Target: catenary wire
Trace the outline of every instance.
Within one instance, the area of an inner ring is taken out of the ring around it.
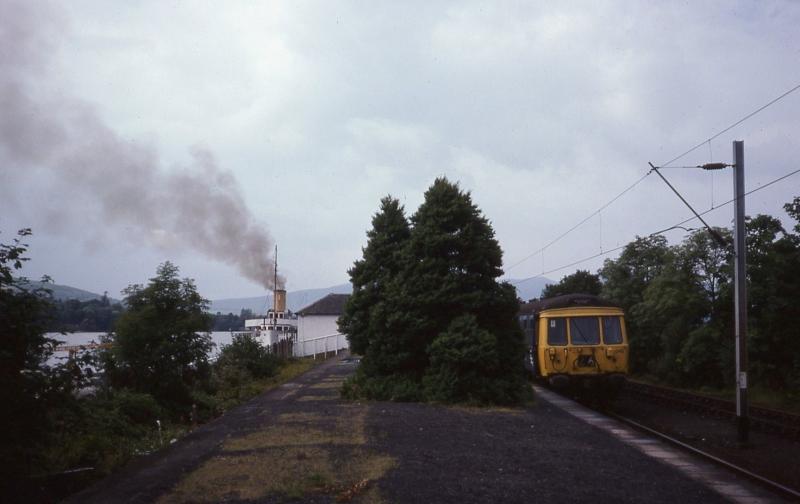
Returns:
[[[783,180],[799,173],[800,173],[800,169],[797,169],[782,176],[744,193],[744,197],[761,190]],[[672,226],[650,234],[649,236],[660,234],[670,230],[678,228],[684,224],[688,223],[696,219],[696,217],[692,216]],[[722,207],[734,202],[737,198],[732,198],[732,199],[699,213],[700,216],[705,215]]]
[[[772,105],[776,103],[797,90],[800,89],[800,83],[784,93],[740,119],[724,129],[679,155],[675,157],[666,163],[662,163],[660,167],[665,167],[682,158],[715,139],[751,118]]]
[[[507,267],[506,270],[509,270],[528,260],[532,257],[542,252],[563,238],[612,204],[643,181],[650,173],[650,171],[637,180],[598,209],[593,212],[585,218],[563,233],[539,249],[531,253],[527,256]]]
[[[680,168],[699,168],[696,166],[670,167],[670,164],[682,158],[706,144],[710,146],[710,142],[756,115],[762,111],[776,103],[800,88],[800,83],[784,93],[750,113],[746,115],[732,124],[667,162],[660,165],[659,168],[669,168],[673,169]],[[631,190],[644,180],[644,179],[653,172],[649,171],[608,202],[598,209],[557,237],[545,245],[504,269],[508,271],[519,265],[540,253],[541,253],[576,229],[613,203],[626,193]]]
[[[593,259],[607,255],[625,248],[628,245],[623,245],[573,262],[532,276],[510,282],[513,285],[518,285],[534,278],[562,270]],[[759,191],[796,174],[800,173],[800,169],[797,169],[758,187],[744,193],[744,197]],[[697,218],[693,216],[674,225],[648,235],[651,237],[673,229],[681,228],[682,225],[696,219]],[[736,197],[717,206],[700,213],[701,216],[734,202]]]

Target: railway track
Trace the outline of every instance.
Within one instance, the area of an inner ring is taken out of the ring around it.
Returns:
[[[644,400],[672,406],[676,406],[709,415],[732,420],[736,418],[736,406],[734,401],[716,398],[661,386],[652,385],[630,380],[626,384],[622,393]],[[752,428],[763,432],[781,435],[793,440],[800,440],[800,415],[784,411],[750,405],[749,410],[750,424]]]
[[[672,445],[676,446],[718,466],[723,467],[741,476],[780,496],[787,498],[791,501],[796,501],[800,502],[800,492],[748,470],[742,467],[699,449],[676,438],[621,415],[603,410],[603,414],[638,430],[643,431]]]

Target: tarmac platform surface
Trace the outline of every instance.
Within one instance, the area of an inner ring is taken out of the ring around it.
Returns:
[[[339,396],[339,385],[355,368],[356,362],[336,358],[200,427],[164,450],[138,459],[115,474],[71,498],[69,502],[396,502],[400,503],[573,502],[662,502],[666,503],[781,502],[778,498],[731,475],[545,390],[537,389],[535,405],[524,409],[483,409],[411,403],[343,401]]]

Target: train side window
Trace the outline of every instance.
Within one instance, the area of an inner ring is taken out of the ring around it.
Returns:
[[[551,319],[547,319],[547,326],[548,330],[547,335],[547,341],[549,345],[567,345],[566,319],[562,318],[553,318]]]
[[[620,321],[619,317],[614,316],[612,317],[602,317],[603,321],[603,338],[605,344],[622,344],[623,340]]]
[[[572,345],[596,345],[600,343],[599,319],[595,316],[589,317],[570,317],[570,334]]]

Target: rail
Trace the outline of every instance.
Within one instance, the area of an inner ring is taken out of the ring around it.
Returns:
[[[736,415],[735,402],[727,400],[686,391],[629,380],[623,390],[624,393],[640,397],[647,400],[667,404],[677,404],[683,407],[717,416],[721,418],[734,419]],[[765,432],[777,434],[793,439],[800,439],[800,415],[785,411],[749,405],[749,415],[752,428]]]
[[[597,407],[578,401],[587,407],[598,413],[623,423],[641,431],[649,434],[718,466],[723,467],[755,483],[763,488],[794,501],[800,502],[800,491],[763,476],[725,459],[692,445],[653,427],[611,411],[606,407]],[[716,404],[733,402],[660,386],[651,385],[635,381],[628,381],[623,390],[627,392],[634,390],[638,393],[645,390],[665,392],[661,397],[675,393],[673,397],[683,395],[694,396],[699,400],[694,404],[701,404],[706,402]],[[715,411],[721,414],[728,414],[727,409],[717,408]],[[771,410],[764,408],[764,410],[772,412],[778,410]],[[798,416],[785,412],[780,412],[793,416]],[[678,401],[672,401],[673,405]]]
[[[630,426],[659,438],[668,443],[680,448],[704,459],[714,464],[725,468],[756,483],[764,488],[769,490],[775,493],[794,500],[800,499],[800,492],[750,471],[742,467],[727,461],[695,447],[678,439],[621,415],[605,411],[604,414]]]

